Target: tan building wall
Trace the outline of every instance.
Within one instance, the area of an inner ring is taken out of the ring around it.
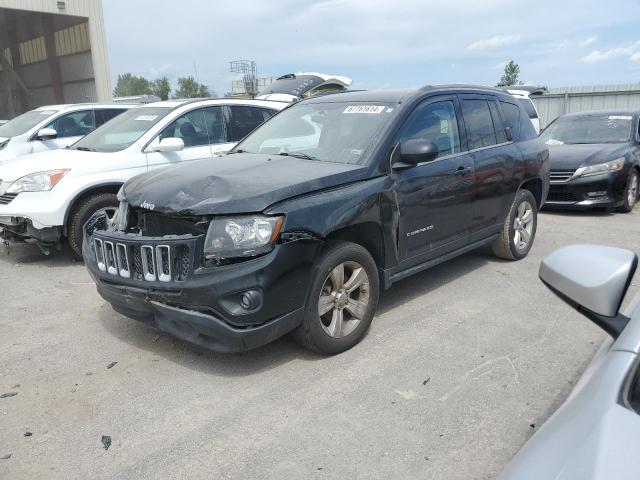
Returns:
[[[103,102],[111,100],[112,90],[101,0],[0,0],[0,26],[0,50],[0,83],[11,83],[12,98],[7,101],[7,94],[0,91],[0,95],[4,94],[4,110],[8,110],[7,103],[13,103],[17,110],[25,110],[26,106],[34,107],[44,103],[57,103],[57,99],[63,99],[64,103],[76,103],[86,101]],[[9,53],[3,56],[8,47]]]

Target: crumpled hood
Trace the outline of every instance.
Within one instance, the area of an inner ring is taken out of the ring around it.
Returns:
[[[132,206],[142,206],[162,213],[192,215],[210,215],[260,212],[273,204],[291,197],[364,179],[368,170],[361,166],[306,160],[287,156],[237,153],[211,159],[200,160],[137,176],[125,184],[124,191],[126,199]]]
[[[563,145],[549,145],[550,167],[553,170],[574,170],[581,166],[598,164],[610,161],[625,155],[629,148],[628,144],[565,144]]]

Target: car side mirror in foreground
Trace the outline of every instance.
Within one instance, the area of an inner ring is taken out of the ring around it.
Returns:
[[[413,165],[434,160],[438,156],[439,150],[436,144],[422,139],[412,139],[403,141],[400,145],[400,161],[406,164]]]
[[[183,139],[176,137],[169,137],[161,140],[158,144],[154,146],[152,150],[156,152],[175,152],[183,150],[185,146]]]
[[[539,274],[540,279],[563,300],[593,321],[614,338],[618,337],[627,324],[629,319],[618,312],[637,266],[638,260],[637,255],[629,250],[599,245],[572,245],[558,249],[544,258],[541,263]]]
[[[58,134],[56,130],[52,128],[43,128],[38,131],[36,138],[39,140],[49,140],[57,138]]]

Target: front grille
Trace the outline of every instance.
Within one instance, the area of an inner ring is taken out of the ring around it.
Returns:
[[[99,270],[113,276],[145,282],[160,282],[164,283],[186,280],[192,272],[194,268],[196,250],[200,237],[162,239],[156,238],[135,239],[134,235],[120,234],[103,235],[96,233],[90,243],[93,249],[97,265]]]
[[[553,201],[562,202],[576,202],[580,200],[576,194],[571,192],[556,192],[550,191],[547,198],[547,202],[555,202]]]
[[[0,195],[0,205],[7,205],[13,201],[18,195],[17,193],[7,193],[3,195]]]
[[[560,183],[568,181],[575,173],[575,169],[573,170],[550,170],[550,182],[555,183]]]
[[[175,217],[155,212],[151,212],[143,209],[130,208],[127,227],[134,231],[139,231],[143,236],[152,237],[161,237],[167,235],[200,235],[205,233],[208,227],[208,223],[199,218],[181,217]]]

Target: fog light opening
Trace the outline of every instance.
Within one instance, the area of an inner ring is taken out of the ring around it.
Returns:
[[[254,310],[259,306],[260,302],[260,294],[256,291],[251,290],[245,292],[241,294],[240,299],[240,305],[243,309],[248,310]]]
[[[607,195],[607,191],[596,191],[592,192],[588,192],[586,195],[591,198],[602,197],[608,196]]]

